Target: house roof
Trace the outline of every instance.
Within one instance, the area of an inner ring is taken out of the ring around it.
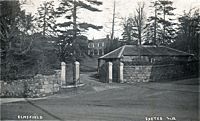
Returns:
[[[159,47],[154,46],[142,45],[143,46],[129,45],[125,45],[123,46],[118,48],[98,58],[101,59],[111,59],[116,58],[114,59],[121,58],[123,56],[139,56],[137,55],[146,56],[191,56],[193,55],[179,50],[177,50],[169,47],[163,46],[157,46]]]

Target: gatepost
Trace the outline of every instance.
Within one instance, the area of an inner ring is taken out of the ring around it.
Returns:
[[[80,82],[80,63],[76,61],[75,63],[74,61],[74,67],[73,80],[76,87],[78,82],[79,84]]]
[[[61,62],[61,86],[67,85],[66,84],[66,63],[65,62]]]
[[[108,83],[112,83],[112,66],[113,66],[112,62],[108,62]]]
[[[124,64],[121,62],[120,61],[119,68],[119,82],[122,83],[124,82],[123,77],[123,70]]]

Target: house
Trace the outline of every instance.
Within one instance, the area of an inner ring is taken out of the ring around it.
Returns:
[[[117,75],[118,67],[118,66],[120,62],[124,65],[123,69],[124,81],[135,82],[145,82],[150,81],[165,80],[179,78],[188,77],[188,76],[196,74],[197,71],[198,73],[198,67],[197,63],[191,63],[191,61],[193,57],[193,55],[185,52],[168,47],[164,46],[156,46],[144,45],[140,46],[136,45],[124,45],[98,58],[98,68],[100,76],[104,76],[104,74],[103,74],[106,70],[105,68],[106,62],[112,62],[113,76],[113,81],[117,81],[119,75]]]
[[[109,37],[108,36],[105,38],[97,39],[89,40],[88,43],[88,55],[95,56],[99,56],[104,55],[106,47],[108,46],[109,42]]]

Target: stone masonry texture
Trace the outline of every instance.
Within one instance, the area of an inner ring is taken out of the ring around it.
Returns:
[[[50,95],[59,91],[60,89],[61,82],[60,75],[60,71],[55,71],[57,72],[53,75],[44,75],[38,74],[32,78],[30,79],[26,79],[16,80],[9,83],[1,81],[1,89],[0,96],[3,97],[41,97],[45,96]]]
[[[187,63],[183,64],[176,64],[158,65],[128,65],[124,66],[124,81],[129,82],[141,82],[158,81],[174,80],[188,78],[199,75],[198,74],[198,65],[195,63]]]

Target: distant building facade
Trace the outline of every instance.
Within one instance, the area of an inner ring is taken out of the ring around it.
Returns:
[[[107,36],[106,38],[98,39],[89,40],[88,43],[88,55],[95,56],[100,56],[105,54],[105,50],[109,43],[109,37]]]

